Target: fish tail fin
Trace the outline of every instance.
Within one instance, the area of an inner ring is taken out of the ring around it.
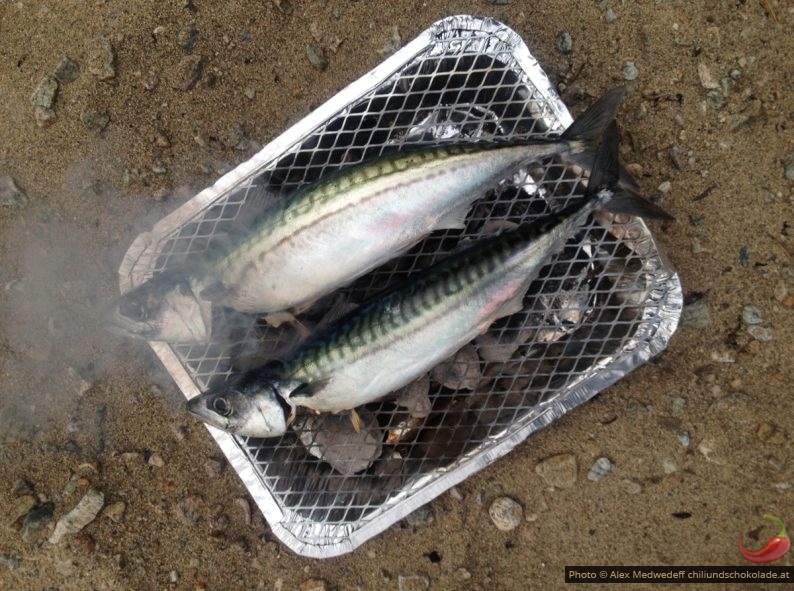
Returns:
[[[612,213],[621,213],[651,219],[674,220],[675,218],[659,206],[621,187],[621,170],[618,159],[618,151],[619,135],[616,122],[612,121],[603,132],[603,137],[595,156],[588,182],[587,195],[597,199],[601,202],[600,206]]]
[[[618,87],[603,95],[570,125],[559,138],[570,143],[572,152],[577,153],[587,150],[592,150],[614,118],[625,92],[624,88]]]

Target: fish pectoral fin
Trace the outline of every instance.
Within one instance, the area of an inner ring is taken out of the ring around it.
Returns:
[[[217,280],[206,286],[198,295],[203,299],[215,303],[219,302],[221,300],[231,292],[231,288],[221,280]]]
[[[311,383],[305,382],[301,384],[290,393],[288,397],[288,402],[294,401],[300,404],[300,400],[307,400],[315,395],[327,385],[330,380],[326,379]]]
[[[435,227],[437,229],[465,229],[465,221],[471,208],[472,203],[467,201],[456,206],[441,217]]]

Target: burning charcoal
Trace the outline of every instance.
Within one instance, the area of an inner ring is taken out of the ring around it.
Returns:
[[[452,390],[474,390],[481,379],[480,362],[476,349],[473,345],[469,344],[460,349],[453,357],[432,369],[431,376],[433,380]]]
[[[367,470],[380,455],[382,448],[382,433],[375,417],[369,412],[362,410],[358,412],[361,423],[361,430],[357,433],[348,414],[339,415],[327,414],[317,416],[307,415],[296,420],[294,427],[301,441],[311,455],[325,461],[341,474],[349,475]]]

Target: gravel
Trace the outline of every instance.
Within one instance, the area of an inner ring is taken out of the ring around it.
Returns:
[[[61,517],[57,523],[54,531],[48,541],[52,544],[58,544],[64,536],[79,532],[96,518],[97,515],[104,505],[104,494],[93,488],[89,488],[85,495],[80,501],[75,508]]]
[[[27,195],[17,185],[14,179],[9,176],[0,176],[0,206],[9,207],[22,207],[26,205],[28,201]]]
[[[571,52],[573,48],[573,43],[572,38],[569,32],[565,31],[559,34],[556,40],[556,46],[559,51],[564,54],[567,54]]]
[[[621,70],[622,76],[625,80],[630,81],[636,80],[639,76],[639,71],[634,62],[632,61],[626,61]]]
[[[327,70],[328,65],[328,61],[322,48],[316,44],[307,44],[305,49],[307,57],[312,66],[321,71]]]
[[[587,475],[587,479],[594,482],[599,481],[606,477],[610,473],[612,472],[614,465],[610,459],[606,457],[599,457],[590,468]]]
[[[116,74],[116,70],[115,66],[116,58],[115,52],[113,46],[105,39],[99,36],[95,41],[89,57],[89,71],[100,80],[109,80],[115,78]]]
[[[67,84],[75,80],[79,74],[79,66],[75,61],[71,60],[67,55],[62,56],[53,73],[53,75],[57,81],[63,84]]]
[[[510,531],[519,526],[523,519],[523,508],[518,502],[508,497],[499,497],[493,501],[489,509],[489,515],[495,526],[501,531]]]
[[[546,485],[558,488],[572,488],[576,482],[578,470],[575,456],[572,454],[564,453],[552,456],[545,459],[538,463],[535,468],[535,472],[539,475]]]

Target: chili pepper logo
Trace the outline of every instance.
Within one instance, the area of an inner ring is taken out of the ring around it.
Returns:
[[[782,521],[778,518],[771,515],[764,515],[764,518],[776,522],[781,528],[779,534],[773,537],[759,550],[751,551],[744,548],[742,542],[742,537],[740,534],[739,543],[739,550],[743,557],[752,562],[757,563],[767,563],[775,561],[782,557],[790,549],[790,541],[787,535],[785,527]]]

